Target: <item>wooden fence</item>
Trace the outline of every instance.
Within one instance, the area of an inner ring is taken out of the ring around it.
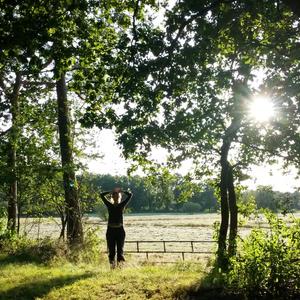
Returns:
[[[145,253],[148,261],[149,257],[149,254],[162,254],[167,253],[172,254],[181,254],[182,260],[185,260],[185,254],[211,254],[216,253],[210,249],[202,250],[198,248],[206,244],[214,244],[217,242],[213,241],[204,240],[200,241],[199,240],[193,241],[173,240],[163,241],[165,240],[157,241],[159,240],[137,241],[129,240],[124,242],[127,244],[135,244],[135,247],[124,251],[127,253]],[[185,249],[179,249],[173,246],[177,244],[184,244],[189,247]],[[154,249],[145,248],[145,244],[150,244],[158,246],[158,248]]]

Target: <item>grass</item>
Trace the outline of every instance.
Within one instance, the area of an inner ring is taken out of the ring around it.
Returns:
[[[6,300],[11,299],[52,299],[99,299],[103,300],[122,299],[135,299],[139,300],[146,299],[177,299],[180,292],[198,280],[204,274],[202,265],[187,263],[179,263],[171,265],[163,265],[159,266],[134,264],[129,262],[122,269],[110,270],[107,263],[103,262],[98,265],[90,264],[83,264],[77,265],[66,262],[62,262],[48,265],[15,260],[12,256],[2,255],[0,258],[0,299]]]
[[[158,300],[169,299],[185,300],[190,299],[245,299],[241,296],[224,294],[221,289],[209,284],[200,289],[201,280],[207,276],[210,269],[200,264],[179,262],[171,265],[156,265],[137,263],[137,258],[127,256],[128,261],[123,269],[110,271],[106,258],[100,256],[98,250],[94,254],[99,258],[97,263],[87,252],[88,263],[72,264],[62,259],[45,264],[40,263],[46,260],[39,259],[47,255],[47,247],[42,247],[35,260],[31,248],[22,255],[0,255],[0,299],[99,299],[103,300],[126,299],[154,299]],[[180,240],[211,239],[213,224],[218,215],[213,215],[185,216],[129,216],[125,217],[127,240]],[[46,222],[41,224],[41,236],[51,235],[57,236],[60,232],[53,222]],[[100,236],[105,237],[105,223],[97,226],[98,219],[89,217],[88,222],[94,228],[100,228]],[[256,224],[253,220],[249,225]],[[145,228],[147,228],[147,233],[145,236]],[[200,244],[202,250],[204,245]],[[265,223],[260,222],[260,226]],[[52,254],[51,250],[48,256]]]

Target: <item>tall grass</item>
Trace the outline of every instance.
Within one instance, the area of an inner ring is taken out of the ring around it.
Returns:
[[[3,236],[0,242],[1,253],[0,258],[0,299],[6,300],[13,299],[99,299],[103,300],[122,299],[155,299],[159,300],[168,299],[174,299],[176,290],[181,290],[183,286],[188,286],[199,278],[203,272],[201,265],[182,262],[170,265],[154,265],[137,262],[134,257],[127,256],[127,261],[123,267],[115,270],[110,270],[107,258],[104,253],[105,245],[104,241],[99,238],[98,233],[91,229],[86,232],[84,244],[77,248],[69,249],[64,242],[47,238],[39,240],[31,240],[25,237],[18,237],[13,235]]]
[[[42,264],[26,262],[13,261],[11,257],[1,255],[0,260],[1,275],[0,278],[0,299],[6,300],[11,299],[96,299],[106,300],[119,299],[134,299],[138,300],[147,299],[175,299],[175,292],[197,280],[201,276],[202,268],[198,265],[194,265],[183,263],[165,266],[138,265],[129,262],[122,269],[110,270],[107,262],[96,263],[85,263],[75,264],[67,262],[62,263]]]

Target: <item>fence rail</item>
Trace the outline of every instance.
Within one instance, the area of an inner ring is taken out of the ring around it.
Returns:
[[[136,244],[136,245],[135,249],[127,250],[124,252],[129,253],[145,253],[146,255],[147,261],[149,258],[149,254],[161,254],[165,253],[174,254],[181,254],[182,258],[182,260],[185,260],[185,254],[212,254],[215,252],[211,251],[204,251],[202,250],[200,251],[196,249],[195,245],[200,244],[213,244],[217,242],[213,241],[203,240],[199,241],[199,240],[194,241],[180,240],[181,241],[175,240],[166,240],[168,241],[163,240],[159,241],[160,240],[137,241],[129,240],[124,242],[127,244]],[[161,249],[156,250],[142,249],[141,248],[142,243],[143,244],[157,244],[155,245],[161,244]],[[189,249],[183,250],[176,250],[170,249],[170,246],[175,244],[185,244],[189,245]]]

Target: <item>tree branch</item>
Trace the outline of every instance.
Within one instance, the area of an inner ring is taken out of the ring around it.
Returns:
[[[293,0],[282,0],[283,3],[290,8],[293,13],[299,17],[300,17],[300,5],[299,1]]]
[[[40,81],[30,82],[26,80],[24,81],[22,81],[23,86],[25,87],[30,86],[28,87],[36,86],[40,86],[44,85],[48,88],[53,89],[55,88],[55,83],[44,81]]]
[[[174,49],[175,45],[175,44],[181,36],[185,27],[191,23],[199,17],[200,17],[206,14],[211,10],[218,6],[222,3],[231,3],[235,0],[227,0],[229,1],[223,0],[216,0],[207,7],[199,11],[199,12],[192,16],[187,20],[182,23],[175,38],[173,39],[169,48],[169,54]]]
[[[268,154],[272,156],[276,156],[285,160],[290,161],[288,162],[293,162],[293,160],[287,156],[282,155],[281,153],[275,150],[272,150],[264,148],[259,147],[255,145],[251,145],[244,142],[244,145],[251,149],[253,149],[260,152]]]
[[[42,66],[41,70],[45,69],[46,67],[50,65],[53,60],[53,58],[49,58]]]
[[[133,20],[132,28],[133,36],[133,40],[136,39],[137,41],[136,23],[136,21],[139,10],[139,6],[140,0],[137,0],[134,7]],[[134,4],[134,0],[133,0],[133,4]]]

